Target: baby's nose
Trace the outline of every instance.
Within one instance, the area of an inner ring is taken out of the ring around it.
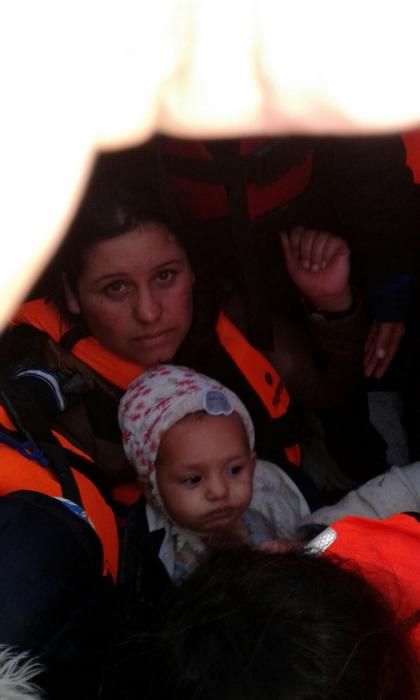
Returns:
[[[207,491],[208,498],[212,500],[221,499],[226,497],[228,493],[228,486],[226,478],[222,476],[214,476],[209,480]]]

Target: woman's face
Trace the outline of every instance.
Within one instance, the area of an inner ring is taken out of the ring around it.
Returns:
[[[87,251],[85,265],[75,292],[66,285],[67,306],[72,314],[81,314],[92,335],[106,347],[121,357],[148,367],[172,359],[185,338],[191,326],[193,309],[192,296],[194,277],[185,252],[175,237],[161,225],[147,222],[139,229],[99,243]]]

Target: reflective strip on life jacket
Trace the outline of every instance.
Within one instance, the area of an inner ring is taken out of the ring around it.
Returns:
[[[136,377],[143,372],[143,366],[120,358],[115,354],[105,348],[92,335],[77,340],[71,350],[72,354],[115,386],[125,390]],[[45,333],[55,341],[59,343],[69,329],[69,325],[58,312],[54,304],[43,299],[36,299],[23,304],[12,320],[12,325],[27,324]]]
[[[54,497],[62,497],[62,488],[50,470],[42,466],[36,461],[27,458],[11,447],[0,444],[1,460],[0,495],[6,495],[14,491],[27,490],[38,492]],[[115,518],[111,508],[107,504],[95,485],[86,477],[75,469],[71,469],[79,489],[84,510],[91,521],[102,545],[103,551],[103,575],[110,573],[115,581],[118,569],[119,543]],[[54,433],[63,446],[88,459],[91,459],[58,434]],[[0,405],[0,425],[9,429],[13,427],[4,409]]]

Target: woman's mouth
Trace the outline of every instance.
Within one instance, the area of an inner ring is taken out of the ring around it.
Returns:
[[[155,333],[146,334],[132,338],[130,342],[140,345],[144,347],[153,347],[160,344],[163,340],[164,342],[172,331],[169,329]]]

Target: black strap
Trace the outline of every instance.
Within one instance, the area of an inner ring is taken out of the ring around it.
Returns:
[[[27,395],[23,396],[13,387],[4,382],[0,391],[0,398],[4,408],[17,430],[27,442],[32,443],[46,455],[50,467],[59,481],[64,497],[83,507],[79,489],[71,468],[70,462],[66,452],[55,437],[36,406]]]
[[[75,344],[80,340],[88,336],[87,330],[80,326],[74,326],[64,333],[59,342],[60,346],[67,351],[71,351]]]
[[[246,180],[242,172],[234,186],[230,187],[227,192],[231,217],[232,232],[243,278],[243,292],[247,324],[247,334],[251,343],[262,349],[273,350],[272,320],[269,306],[262,291],[264,287],[259,260],[256,238],[253,234],[249,219],[246,186]]]
[[[135,623],[144,624],[147,617],[152,614],[156,605],[160,605],[162,598],[172,588],[173,584],[165,567],[159,557],[159,553],[166,531],[162,528],[153,532],[149,532],[146,513],[146,500],[142,497],[130,509],[122,529],[118,585],[119,610],[125,629]]]

